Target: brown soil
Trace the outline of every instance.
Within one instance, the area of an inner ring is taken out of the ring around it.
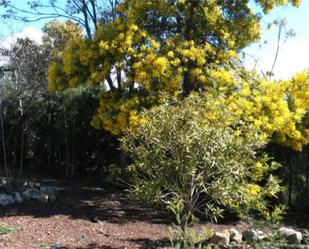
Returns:
[[[61,188],[58,194],[57,200],[51,203],[46,203],[30,202],[21,204],[17,204],[0,208],[0,224],[6,224],[14,228],[16,232],[5,235],[0,235],[0,248],[11,249],[35,249],[44,248],[48,248],[52,245],[57,245],[61,248],[70,249],[87,249],[98,248],[102,249],[139,248],[159,248],[165,246],[169,240],[166,239],[167,231],[167,226],[171,223],[164,212],[156,210],[152,207],[136,201],[128,200],[126,192],[117,190],[109,190],[109,191],[91,186],[78,186],[65,187]]]
[[[0,249],[44,249],[54,245],[59,249],[148,249],[169,248],[168,229],[173,222],[168,214],[164,211],[141,202],[129,199],[125,191],[115,189],[111,190],[85,185],[80,185],[68,186],[62,185],[58,194],[57,200],[51,203],[28,202],[4,207],[0,207],[0,224],[6,224],[14,228],[15,232],[4,235],[0,235]],[[217,225],[205,224],[216,230],[222,230],[233,226],[241,231],[248,226],[244,223],[234,223],[230,222],[226,224]]]

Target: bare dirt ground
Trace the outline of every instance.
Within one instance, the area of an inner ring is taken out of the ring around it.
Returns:
[[[164,211],[141,202],[129,199],[125,191],[116,189],[110,190],[91,186],[79,185],[61,186],[56,202],[48,203],[29,202],[0,208],[0,224],[6,224],[14,228],[15,232],[4,235],[0,235],[0,249],[46,249],[55,244],[55,249],[145,249],[152,249],[169,248],[168,228],[173,222],[168,214]],[[234,223],[229,222],[228,224],[215,225],[207,224],[207,226],[220,230],[233,226],[241,231],[246,228],[247,224],[238,222]]]
[[[168,224],[171,224],[166,213],[137,201],[130,200],[127,196],[126,192],[118,190],[107,190],[90,186],[67,186],[62,187],[58,194],[57,200],[51,203],[46,203],[30,202],[21,204],[17,204],[0,208],[0,224],[6,224],[14,228],[16,232],[5,235],[0,235],[0,249],[35,249],[44,248],[44,244],[48,248],[52,245],[57,245],[61,248],[66,249],[87,249],[98,248],[102,249],[139,248],[159,248],[165,246],[168,242],[166,238]]]

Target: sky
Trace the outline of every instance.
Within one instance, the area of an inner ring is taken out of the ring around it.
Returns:
[[[259,44],[254,44],[245,50],[248,58],[246,62],[249,68],[255,67],[259,71],[265,72],[270,71],[275,57],[277,42],[278,28],[273,27],[269,30],[266,29],[268,23],[270,23],[279,18],[285,18],[287,22],[287,29],[293,29],[296,33],[295,37],[291,37],[283,44],[280,47],[278,58],[275,66],[274,75],[275,79],[285,79],[290,77],[299,71],[309,68],[309,0],[303,0],[302,4],[299,8],[291,7],[280,7],[275,9],[267,16],[263,17],[262,21],[263,31],[261,42],[267,41],[267,44],[260,47]],[[254,60],[259,60],[256,67]],[[254,59],[251,58],[252,55]]]
[[[270,30],[266,30],[267,24],[279,18],[285,18],[287,22],[286,29],[292,29],[296,32],[296,37],[291,37],[283,44],[281,44],[277,62],[274,71],[274,79],[285,79],[290,77],[299,71],[309,68],[309,0],[303,0],[302,5],[298,8],[290,7],[280,7],[275,9],[268,15],[263,17],[262,21],[263,33],[261,42],[257,44],[253,44],[244,50],[246,56],[245,65],[249,68],[255,68],[257,71],[265,73],[270,70],[274,60],[276,51],[278,30],[274,25]],[[28,37],[40,43],[42,34],[41,30],[46,20],[32,23],[25,23],[9,20],[0,22],[0,44],[7,47],[18,37]],[[14,0],[18,2],[20,8],[24,7],[27,1],[21,0]],[[259,8],[254,7],[255,11],[259,12]],[[260,46],[265,40],[268,43]]]

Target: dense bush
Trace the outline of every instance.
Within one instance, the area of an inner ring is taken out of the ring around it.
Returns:
[[[196,214],[201,212],[214,219],[221,215],[222,207],[229,207],[234,209],[243,216],[251,210],[257,210],[261,214],[269,215],[267,210],[269,206],[264,197],[275,196],[280,189],[277,180],[268,172],[278,165],[274,164],[268,165],[269,158],[259,154],[261,150],[267,142],[266,136],[253,128],[243,120],[239,120],[225,108],[225,98],[221,96],[213,96],[208,94],[203,96],[193,95],[182,101],[170,101],[166,104],[144,112],[140,117],[140,125],[126,134],[122,141],[123,148],[132,158],[133,162],[130,169],[134,176],[134,183],[131,189],[132,193],[147,200],[162,203],[175,213],[179,223],[184,227],[195,218]]]

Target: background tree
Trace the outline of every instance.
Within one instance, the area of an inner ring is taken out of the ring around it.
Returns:
[[[58,21],[52,21],[45,26],[42,45],[28,39],[19,39],[9,49],[2,49],[2,54],[6,59],[8,65],[13,71],[11,77],[3,78],[4,88],[4,114],[5,142],[9,169],[11,173],[23,174],[23,169],[54,173],[67,177],[72,177],[91,170],[100,170],[113,162],[114,152],[114,140],[110,135],[95,130],[90,127],[90,121],[94,110],[98,103],[97,97],[100,87],[91,87],[83,86],[76,89],[71,89],[60,94],[50,94],[47,89],[47,69],[51,58],[57,60],[61,55],[61,48],[71,39],[81,37],[81,31],[76,24],[69,21],[65,23]],[[100,147],[107,147],[107,143],[109,146],[107,150],[101,150]]]
[[[43,92],[46,92],[46,69],[48,65],[50,57],[50,49],[46,47],[39,45],[28,39],[18,39],[16,43],[13,44],[11,48],[2,50],[2,56],[5,56],[9,67],[13,72],[10,79],[6,83],[4,96],[10,98],[5,98],[5,103],[6,108],[10,109],[11,121],[14,120],[9,129],[7,134],[7,139],[11,140],[13,138],[15,149],[11,150],[13,158],[13,169],[22,169],[24,158],[24,154],[25,150],[24,145],[25,134],[29,124],[30,113],[29,113],[32,100],[37,96],[41,96]]]

